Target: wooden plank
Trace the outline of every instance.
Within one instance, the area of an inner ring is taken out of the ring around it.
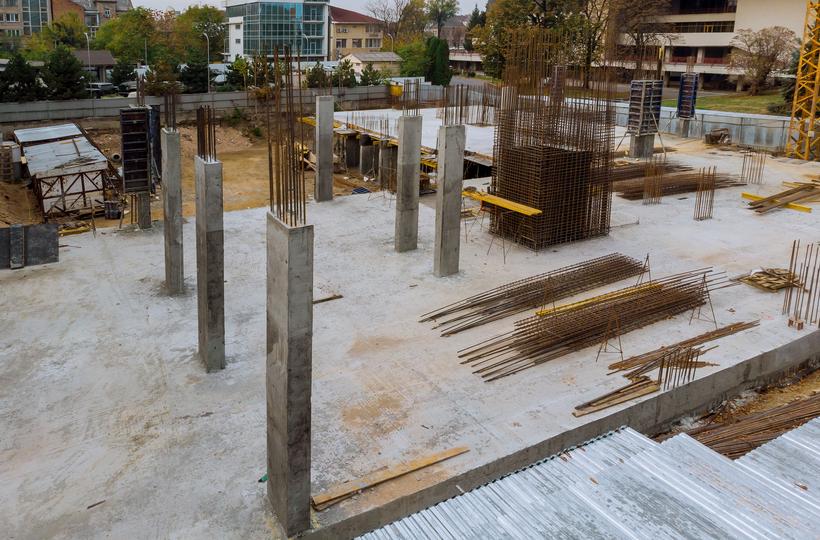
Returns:
[[[404,463],[392,468],[385,468],[354,480],[348,481],[330,488],[319,494],[312,497],[313,506],[318,510],[323,510],[366,489],[373,487],[385,482],[465,453],[469,451],[469,447],[456,447]]]
[[[483,192],[473,191],[463,191],[462,195],[480,202],[506,209],[525,216],[532,216],[539,215],[543,212],[538,209],[497,196]]]
[[[788,203],[782,207],[798,211],[810,213],[812,212],[812,208],[804,205],[793,203]],[[745,199],[758,202],[763,200],[765,198],[760,196],[745,192],[740,195]]]

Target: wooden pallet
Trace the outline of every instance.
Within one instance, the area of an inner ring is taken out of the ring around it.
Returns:
[[[748,284],[768,292],[776,292],[783,289],[797,284],[796,278],[786,269],[771,268],[755,272],[747,276],[740,279],[741,282]]]

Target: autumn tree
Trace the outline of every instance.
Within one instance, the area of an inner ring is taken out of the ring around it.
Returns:
[[[373,17],[382,21],[383,31],[391,37],[396,47],[409,43],[421,37],[428,19],[425,10],[424,0],[370,0],[366,8]]]
[[[28,38],[25,45],[24,54],[29,59],[45,61],[56,46],[63,45],[72,48],[85,48],[87,44],[85,35],[89,30],[80,17],[75,13],[71,12],[63,15],[41,30]]]
[[[124,13],[102,25],[96,32],[94,47],[98,49],[105,49],[111,52],[115,58],[128,61],[134,63],[151,59],[152,54],[146,59],[146,48],[151,52],[157,47],[160,36],[156,29],[154,12],[142,7],[138,7]]]
[[[749,95],[756,95],[766,83],[768,78],[774,71],[787,69],[795,51],[799,46],[799,42],[794,32],[786,27],[774,26],[755,31],[748,29],[737,30],[736,36],[731,43],[734,48],[730,57],[730,68],[742,71],[744,79],[750,86]]]
[[[471,33],[475,48],[482,54],[484,70],[488,75],[495,77],[501,77],[505,62],[505,50],[511,34],[514,29],[529,25],[531,21],[530,16],[535,8],[533,0],[494,0],[488,7],[486,14],[486,21],[484,25],[472,31]]]
[[[425,7],[425,12],[430,21],[436,25],[437,32],[436,37],[441,39],[441,29],[448,20],[457,14],[458,10],[458,5],[456,0],[427,0]]]

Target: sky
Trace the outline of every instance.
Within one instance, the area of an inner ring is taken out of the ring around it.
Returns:
[[[200,5],[207,4],[222,8],[222,0],[214,0],[209,2],[190,0],[132,0],[132,4],[136,7],[140,6],[152,9],[163,10],[171,8],[181,11],[191,5]],[[366,7],[369,0],[330,0],[331,5],[341,7],[368,14]],[[477,3],[476,0],[459,0],[462,14],[469,14]],[[479,9],[483,10],[487,0],[478,1]]]

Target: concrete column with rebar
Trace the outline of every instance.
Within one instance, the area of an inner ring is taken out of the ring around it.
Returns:
[[[461,208],[465,141],[465,127],[461,125],[441,126],[438,133],[436,210],[434,259],[434,274],[439,277],[448,276],[459,272],[460,240]]]
[[[396,213],[394,247],[398,253],[417,249],[418,237],[419,207],[419,194],[421,146],[422,118],[419,114],[412,116],[400,116],[398,122],[398,141],[396,203]]]
[[[171,294],[181,294],[184,290],[183,237],[180,144],[180,134],[177,130],[164,128],[161,134],[163,182],[162,180],[165,253],[165,280],[167,291]]]
[[[654,146],[655,134],[637,135],[630,135],[629,158],[647,159],[652,157],[654,152]]]
[[[314,185],[314,199],[318,202],[329,201],[333,199],[333,128],[334,96],[316,96],[316,110],[315,143],[316,167]]]
[[[223,218],[222,162],[214,160],[208,161],[196,155],[195,160],[197,281],[198,309],[199,354],[208,372],[225,368],[224,290],[224,243]]]
[[[309,225],[293,227],[283,224],[270,211],[267,215],[267,351],[266,359],[268,496],[273,510],[289,537],[310,528],[311,418],[312,344],[313,309],[313,227]]]

